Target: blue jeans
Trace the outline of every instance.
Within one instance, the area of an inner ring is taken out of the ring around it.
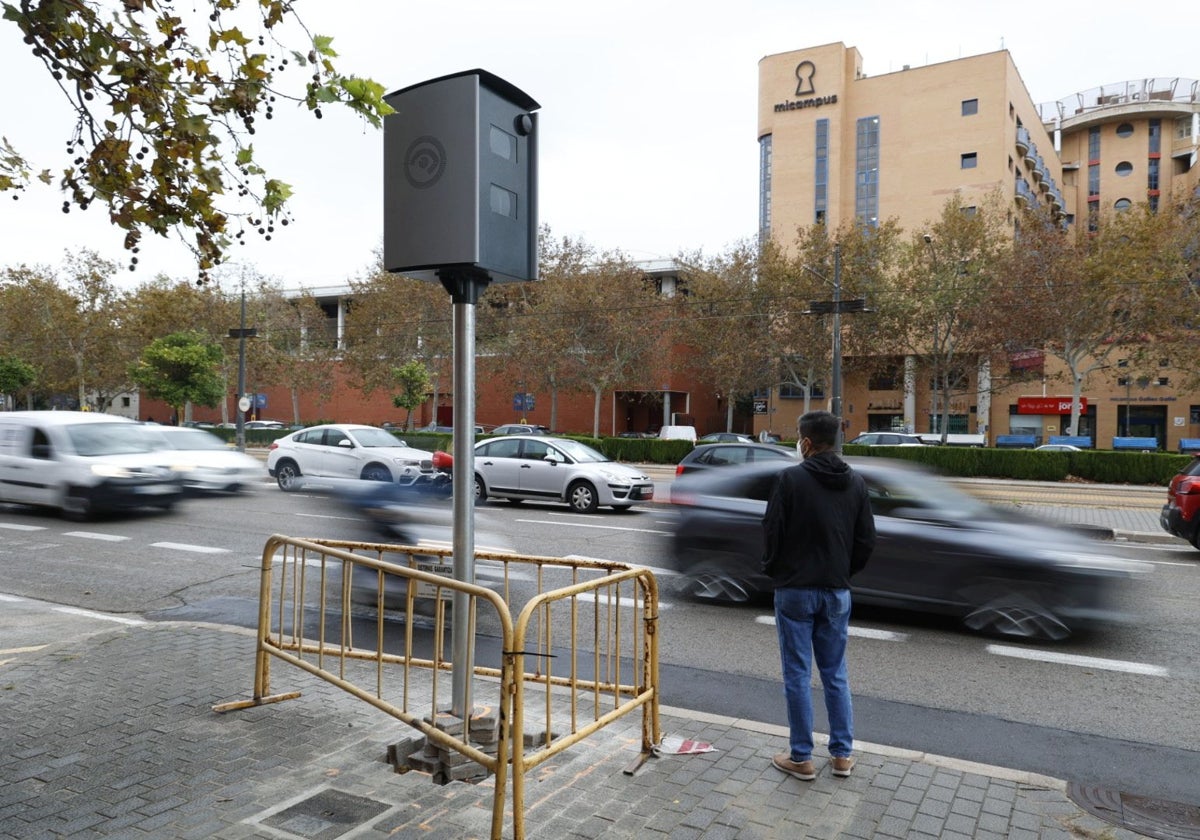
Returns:
[[[781,654],[783,679],[790,731],[790,758],[798,762],[811,759],[813,747],[813,714],[811,690],[812,661],[814,657],[821,678],[829,726],[829,752],[834,758],[851,756],[853,745],[853,719],[851,694],[848,679],[846,656],[851,599],[849,589],[806,588],[778,588],[774,595],[775,616]]]

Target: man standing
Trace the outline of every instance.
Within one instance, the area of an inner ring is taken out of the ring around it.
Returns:
[[[875,527],[864,480],[836,452],[840,419],[826,410],[805,413],[799,421],[801,463],[781,471],[764,514],[765,551],[762,568],[773,581],[775,614],[790,732],[789,751],[773,756],[774,767],[801,780],[810,781],[817,777],[813,759],[811,675],[814,656],[821,678],[830,729],[829,748],[833,776],[848,777],[854,765],[852,702],[847,673],[846,652],[851,601],[849,579],[866,565],[875,543]]]

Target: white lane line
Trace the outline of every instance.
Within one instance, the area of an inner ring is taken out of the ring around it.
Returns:
[[[1153,565],[1160,566],[1188,567],[1195,568],[1200,568],[1196,563],[1154,560],[1143,561]]]
[[[1167,677],[1169,673],[1168,668],[1141,663],[1060,653],[993,644],[989,644],[986,649],[988,653],[1016,658],[1053,663],[1146,675]]]
[[[114,622],[134,626],[146,624],[143,620],[129,618],[101,613],[82,609],[67,607],[54,607],[54,611],[78,616]]]
[[[126,536],[99,533],[97,532],[73,531],[71,532],[65,532],[63,536],[69,536],[86,539],[116,542],[131,539]]]
[[[589,593],[583,593],[574,597],[579,600],[597,603],[601,606],[609,606],[610,602],[607,596],[599,596]],[[615,598],[615,603],[621,607],[630,608],[637,606],[638,602],[633,599],[625,597]],[[659,602],[658,607],[660,611],[670,608],[671,604],[662,602]]]
[[[151,547],[196,553],[214,554],[221,553],[228,553],[228,549],[206,546],[168,542],[151,543]]]
[[[0,528],[18,531],[35,531],[46,530],[46,526],[36,526],[20,524],[4,523],[0,523]]]
[[[908,634],[869,628],[858,627],[851,625],[848,629],[848,635],[853,636],[878,640],[902,642],[908,640]],[[773,626],[777,623],[773,615],[762,615],[755,618],[756,623]]]
[[[588,524],[573,522],[566,523],[554,521],[519,519],[515,522],[533,524],[543,524],[554,525],[567,524],[572,527],[585,528],[642,533],[655,534],[670,536],[672,532],[668,531],[650,529]]]
[[[677,570],[656,567],[635,563],[625,563],[634,569],[641,569],[649,571],[656,576],[665,577],[681,575],[683,573]],[[571,554],[565,556],[564,559],[571,560],[578,560],[606,563],[619,562],[626,562],[624,561],[614,561],[609,558],[601,558],[584,555]]]
[[[361,521],[357,517],[334,515],[327,515],[300,513],[292,514],[299,518],[311,518],[350,521]]]
[[[17,596],[13,596],[4,594],[0,594],[0,601],[16,603],[23,603],[26,599]]]
[[[36,652],[46,647],[46,645],[37,645],[35,646],[18,647],[6,649],[0,649],[0,655],[9,655]]]

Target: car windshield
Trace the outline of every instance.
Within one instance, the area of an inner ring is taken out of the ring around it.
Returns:
[[[565,439],[555,440],[555,445],[577,462],[583,463],[594,462],[609,462],[611,459],[594,449],[586,445],[573,440]]]
[[[997,518],[997,511],[982,501],[966,493],[940,478],[915,470],[902,469],[894,471],[878,472],[863,468],[862,473],[866,480],[874,512],[886,514],[905,508],[937,511],[941,516],[957,520],[989,520]]]
[[[92,457],[110,455],[144,453],[153,451],[155,447],[154,441],[144,428],[134,423],[115,423],[85,423],[69,425],[66,430],[76,454],[85,457]]]
[[[177,450],[195,451],[200,450],[223,450],[228,448],[227,444],[220,438],[207,432],[197,429],[180,428],[156,430],[163,439],[168,447]]]
[[[385,430],[376,428],[360,428],[349,432],[358,445],[366,448],[387,447],[406,447],[406,443]]]

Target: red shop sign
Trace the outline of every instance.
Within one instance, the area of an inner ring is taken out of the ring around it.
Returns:
[[[1072,409],[1072,397],[1051,396],[1053,397],[1019,397],[1017,401],[1018,405],[1018,414],[1055,415],[1060,414],[1069,414]],[[1080,396],[1079,401],[1081,414],[1087,412],[1087,398]]]

